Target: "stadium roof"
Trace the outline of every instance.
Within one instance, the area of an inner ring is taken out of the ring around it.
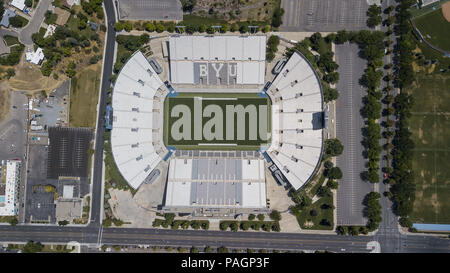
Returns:
[[[268,150],[268,154],[294,188],[298,189],[306,183],[314,172],[321,158],[323,141],[322,91],[318,77],[309,62],[298,52],[294,52],[282,70],[277,76],[270,87],[269,92],[272,97],[272,144]]]
[[[155,138],[153,132],[154,129],[159,127],[157,120],[157,112],[154,112],[154,97],[156,92],[163,84],[142,53],[138,51],[131,57],[121,70],[114,86],[112,102],[113,112],[113,118],[111,134],[111,146],[113,155],[117,166],[121,174],[128,182],[135,189],[139,187],[161,160],[154,144]]]
[[[219,36],[175,35],[169,37],[169,50],[171,74],[171,81],[176,84],[200,84],[201,71],[198,64],[210,64],[206,67],[207,71],[204,83],[208,84],[222,84],[226,85],[235,84],[264,84],[266,48],[266,36],[262,35],[250,36]]]
[[[167,185],[165,207],[194,207],[241,208],[266,208],[266,191],[264,167],[264,161],[260,159],[222,158],[174,158],[169,163],[168,183]]]

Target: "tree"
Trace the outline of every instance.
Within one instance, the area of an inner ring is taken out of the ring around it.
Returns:
[[[282,17],[284,14],[284,9],[279,7],[276,7],[273,13],[271,25],[274,27],[279,27],[282,23]]]
[[[311,209],[309,214],[311,214],[309,215],[314,217],[318,215],[317,211],[313,209],[312,211]]]
[[[114,25],[114,29],[119,32],[123,30],[124,28],[124,26],[122,22],[120,21],[119,21]]]
[[[326,162],[325,160],[324,167],[327,169],[329,169],[333,167],[334,165],[331,161],[327,160]]]
[[[353,236],[355,236],[359,235],[359,227],[357,226],[351,226],[349,230],[349,234]]]
[[[324,150],[327,155],[330,156],[337,156],[341,154],[344,148],[340,141],[337,139],[327,139],[325,142],[325,146]]]
[[[380,24],[382,20],[381,13],[382,12],[381,7],[374,4],[370,6],[367,12],[368,17],[369,17],[367,21],[367,25],[372,28]]]
[[[247,25],[246,24],[242,24],[244,25],[241,25],[239,29],[240,33],[247,33],[248,31],[249,30]]]
[[[276,210],[272,210],[272,212],[270,214],[270,218],[275,221],[280,221],[281,219],[281,214]]]
[[[14,76],[15,76],[15,72],[14,68],[8,68],[6,72],[7,73],[6,78],[9,79]]]
[[[14,27],[19,28],[23,27],[26,23],[26,19],[18,15],[15,16],[10,18],[9,19],[10,24]]]
[[[326,186],[330,188],[331,189],[337,189],[338,187],[338,182],[334,180],[328,180]]]
[[[196,0],[181,0],[182,8],[184,12],[187,12],[192,13],[193,10],[196,4]]]
[[[0,0],[0,21],[2,20],[5,9],[4,6],[4,0]]]
[[[28,7],[32,7],[33,1],[34,0],[25,0],[25,5]]]
[[[264,221],[265,217],[263,214],[258,214],[257,216],[258,220],[263,221]]]
[[[229,253],[228,249],[226,247],[222,246],[223,247],[219,247],[217,250],[218,253]]]
[[[16,226],[18,224],[18,220],[17,217],[11,217],[8,221],[8,223],[12,226]]]
[[[23,248],[23,253],[35,253],[40,252],[42,251],[44,246],[39,242],[37,242],[29,241]]]
[[[249,220],[251,221],[255,219],[257,217],[253,214],[249,214],[248,219]]]
[[[163,25],[160,23],[158,23],[156,27],[156,31],[159,33],[163,32],[165,29],[164,25]]]
[[[190,253],[198,253],[199,251],[197,250],[199,249],[194,246],[192,246],[190,250]]]
[[[63,226],[67,225],[68,224],[70,223],[66,220],[62,220],[64,221],[58,221],[58,225]]]
[[[407,217],[401,217],[399,220],[399,224],[403,227],[413,228],[413,224],[411,220]]]
[[[348,233],[348,227],[346,226],[338,226],[336,229],[337,233],[340,235],[347,235]]]
[[[156,29],[155,25],[153,23],[149,22],[145,24],[145,29],[150,32],[154,32]]]
[[[204,252],[207,253],[211,253],[212,252],[210,247],[208,246],[207,245],[204,249]]]
[[[333,72],[326,74],[323,76],[323,80],[328,83],[333,84],[337,83],[339,80],[339,76],[338,72]]]
[[[325,171],[326,175],[329,179],[341,179],[342,177],[342,172],[339,167],[333,167]]]

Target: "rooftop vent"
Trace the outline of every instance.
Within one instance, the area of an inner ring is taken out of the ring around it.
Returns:
[[[140,78],[138,81],[138,83],[140,83],[143,87],[144,85],[144,80],[143,82]]]

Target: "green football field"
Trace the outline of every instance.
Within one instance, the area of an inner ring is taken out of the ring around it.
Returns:
[[[450,224],[450,170],[449,166],[450,156],[450,77],[445,77],[438,75],[419,75],[411,90],[415,102],[412,111],[412,115],[409,122],[412,138],[415,144],[413,163],[413,168],[415,179],[416,192],[413,210],[410,216],[413,222],[435,224]]]
[[[166,146],[171,146],[181,150],[255,150],[267,145],[270,141],[271,123],[271,107],[270,98],[266,97],[262,97],[255,93],[180,93],[175,97],[167,97],[164,104],[164,141]],[[239,119],[239,115],[233,114],[234,119],[227,118],[226,110],[227,106],[237,110],[236,106],[246,109],[256,109],[257,118],[255,122],[250,123],[250,114],[246,113],[240,121],[244,121],[245,126],[238,127]],[[180,108],[180,106],[190,110],[186,118],[189,122],[181,126],[177,125],[184,116],[184,114],[175,114],[174,107]],[[216,109],[220,109],[222,113],[205,114],[205,109],[212,108]],[[200,125],[202,134],[200,139],[194,132],[196,125]],[[178,137],[174,132],[186,132],[185,130],[191,134],[187,133],[182,138]],[[234,136],[231,137],[231,132],[227,132],[227,124],[231,124],[228,128],[234,128]],[[217,133],[213,139],[207,139],[208,132]],[[253,137],[256,129],[256,139],[249,137],[252,135],[251,128],[253,128]],[[211,121],[221,120],[223,122],[215,124]],[[194,117],[200,117],[200,121],[196,122]],[[221,124],[221,135],[218,130]]]

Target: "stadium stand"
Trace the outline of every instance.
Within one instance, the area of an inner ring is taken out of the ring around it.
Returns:
[[[262,35],[248,36],[223,36],[173,35],[169,37],[169,49],[171,77],[171,82],[175,84],[218,85],[239,85],[264,84],[265,70],[266,46],[266,36]]]
[[[272,99],[272,142],[267,152],[273,161],[292,186],[296,190],[302,187],[310,178],[314,172],[320,161],[323,147],[323,100],[320,82],[313,68],[306,59],[298,52],[294,52],[282,70],[277,76],[270,87],[268,93]]]
[[[159,163],[166,152],[161,140],[159,128],[162,128],[162,122],[161,99],[163,83],[148,61],[140,51],[137,51],[128,61],[121,70],[115,84],[112,98],[113,116],[111,135],[111,142],[112,152],[117,166],[121,174],[134,189],[138,188],[149,176],[152,171]]]

